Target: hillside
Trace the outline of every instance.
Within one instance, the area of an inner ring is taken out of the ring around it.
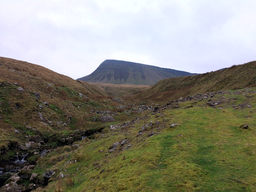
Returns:
[[[143,85],[125,84],[118,84],[100,83],[89,83],[89,84],[97,87],[103,91],[113,100],[114,100],[120,103],[127,103],[125,104],[132,103],[132,102],[130,99],[130,97],[150,88],[150,86],[148,85]]]
[[[256,124],[255,119],[256,107],[256,88],[247,89],[206,94],[188,101],[174,101],[168,104],[152,108],[144,106],[140,108],[140,112],[133,120],[112,124],[105,130],[104,134],[100,134],[93,140],[85,140],[78,143],[79,147],[75,150],[67,148],[61,148],[40,159],[35,169],[39,174],[43,170],[54,170],[55,174],[47,187],[43,188],[38,188],[37,192],[50,192],[61,191],[74,192],[89,191],[104,191],[108,192],[129,191],[161,192],[170,191],[189,191],[193,192],[200,191],[208,192],[231,191],[256,191],[256,182],[255,178],[256,170],[256,147]],[[210,98],[214,105],[209,105]]]
[[[152,88],[145,91],[135,97],[145,101],[146,100],[150,102],[154,101],[155,102],[164,102],[168,100],[177,99],[181,97],[186,97],[186,96],[209,92],[213,92],[217,91],[238,89],[248,87],[256,87],[256,62],[251,62],[246,64],[240,65],[236,65],[230,68],[223,69],[213,72],[192,76],[167,79],[161,81],[154,85]]]
[[[0,192],[59,192],[104,191],[108,192],[131,191],[159,192],[172,191],[201,191],[208,192],[231,191],[256,191],[256,155],[256,124],[255,120],[256,108],[256,93],[255,62],[196,76],[163,80],[151,88],[147,86],[88,83],[77,81],[40,66],[25,62],[6,58],[0,58]],[[136,94],[129,98],[125,98],[126,94]],[[152,104],[158,102],[162,104]]]
[[[19,174],[19,171],[25,166],[34,165],[36,161],[42,154],[46,154],[54,148],[67,145],[102,130],[107,122],[122,118],[122,114],[116,110],[118,105],[110,99],[105,92],[96,87],[80,81],[76,81],[68,77],[56,73],[43,67],[29,63],[12,59],[0,57],[0,188],[5,183],[8,178],[14,174]],[[26,184],[27,180],[22,181]]]
[[[161,68],[153,66],[142,64],[124,61],[114,60],[106,60],[91,74],[87,76],[80,78],[79,80],[90,82],[110,83],[115,84],[131,84],[148,85],[152,85],[160,80],[173,77],[186,76],[193,75],[183,71],[179,71],[171,69]]]

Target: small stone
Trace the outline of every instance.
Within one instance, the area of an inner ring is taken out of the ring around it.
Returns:
[[[250,127],[246,124],[244,124],[239,127],[243,129],[248,129]]]
[[[154,107],[153,112],[157,112],[159,109],[159,107]]]
[[[129,140],[125,139],[120,142],[121,146],[125,145],[128,141]]]
[[[174,128],[174,127],[178,126],[178,124],[172,123],[170,126],[170,128]]]
[[[100,117],[100,121],[103,122],[112,122],[116,120],[110,115],[108,114],[106,115],[104,115]]]
[[[118,127],[114,125],[110,125],[110,130],[116,130],[117,128]]]
[[[60,176],[60,178],[64,178],[65,176],[61,171]]]
[[[35,96],[37,100],[40,100],[40,94],[38,93],[34,93]]]
[[[38,175],[37,173],[32,173],[30,179],[30,181],[32,181],[39,176]]]
[[[38,114],[41,121],[44,121],[43,114],[39,112]]]
[[[14,132],[16,133],[20,133],[19,130],[15,129]]]
[[[81,97],[82,99],[83,95],[82,93],[81,93],[79,93],[79,97]]]
[[[51,171],[47,171],[47,172],[43,174],[43,177],[48,180],[55,174],[55,172],[50,170]]]
[[[116,149],[120,144],[121,143],[117,142],[115,143],[111,146],[109,148],[109,152],[114,152]]]
[[[137,135],[138,136],[142,135],[144,133],[141,131],[139,131]]]
[[[50,105],[48,103],[48,102],[47,103],[46,101],[42,103],[46,106]]]
[[[19,103],[15,103],[16,110],[17,109],[19,109],[23,106]]]
[[[17,90],[20,91],[24,91],[24,88],[20,87],[18,87]]]
[[[49,151],[50,150],[46,150],[46,149],[42,151],[40,155],[42,157],[46,156]]]
[[[16,183],[21,179],[17,174],[13,175],[9,180],[10,181]]]

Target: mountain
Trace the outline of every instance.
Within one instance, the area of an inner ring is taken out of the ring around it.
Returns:
[[[173,78],[160,81],[151,88],[135,96],[140,98],[140,100],[159,101],[159,102],[173,99],[177,99],[181,97],[185,97],[185,96],[209,92],[213,92],[225,90],[230,90],[239,89],[247,87],[256,87],[256,61],[245,64],[241,65],[235,65],[229,68],[227,68],[216,71],[203,74],[186,77]]]
[[[89,82],[114,83],[112,84],[133,84],[148,85],[152,85],[160,80],[173,77],[186,76],[193,75],[187,72],[170,69],[163,68],[142,64],[124,61],[116,60],[105,60],[93,73],[87,76],[81,78],[78,80]]]

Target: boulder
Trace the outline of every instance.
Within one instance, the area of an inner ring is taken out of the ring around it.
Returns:
[[[244,124],[239,127],[242,129],[248,129],[250,127],[246,124]]]

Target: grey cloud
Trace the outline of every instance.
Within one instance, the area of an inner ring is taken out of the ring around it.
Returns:
[[[44,0],[14,0],[12,1],[2,1],[0,8],[0,55],[25,60],[45,66],[60,73],[76,78],[89,74],[105,59],[111,58],[116,59],[123,59],[194,72],[206,72],[253,60],[255,60],[255,38],[256,27],[254,23],[256,2],[252,0],[218,0],[214,1],[196,0],[119,0],[54,0],[50,1]]]

